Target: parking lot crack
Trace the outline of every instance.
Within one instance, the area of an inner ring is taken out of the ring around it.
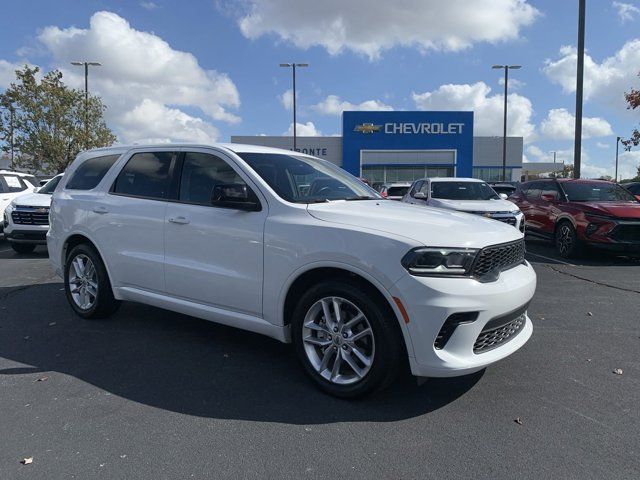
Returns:
[[[595,285],[602,286],[622,291],[640,294],[640,290],[613,285],[584,277],[556,268],[552,265],[545,265],[549,268],[558,273],[591,283]]]

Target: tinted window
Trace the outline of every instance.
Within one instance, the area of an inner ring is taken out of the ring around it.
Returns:
[[[146,152],[134,154],[129,160],[117,177],[112,190],[113,193],[124,195],[156,199],[164,199],[168,198],[170,183],[170,176],[172,167],[178,155],[173,152]]]
[[[625,186],[632,194],[636,195],[640,195],[640,183],[636,183],[638,184],[625,185]]]
[[[3,190],[4,193],[15,193],[23,191],[28,188],[24,181],[19,177],[15,175],[2,175],[0,178],[2,178]]]
[[[388,195],[391,196],[395,197],[400,196],[404,196],[410,188],[407,186],[401,186],[399,187],[389,187],[388,191]]]
[[[542,186],[540,182],[532,182],[522,187],[525,194],[526,198],[530,200],[539,198],[541,193]]]
[[[635,197],[628,191],[617,184],[601,182],[565,182],[562,186],[567,197],[568,201],[577,202],[595,202],[636,201]]]
[[[56,188],[62,178],[62,176],[56,176],[45,184],[38,192],[38,193],[43,194],[52,194]]]
[[[218,185],[227,184],[245,184],[241,177],[233,170],[227,162],[213,155],[209,154],[189,152],[185,156],[181,177],[179,200],[186,202],[207,205],[211,205],[211,199],[214,187]]]
[[[560,192],[558,187],[556,183],[554,182],[547,182],[542,185],[541,195],[552,195],[557,199],[561,198],[560,197]]]
[[[109,155],[89,159],[82,163],[77,169],[67,183],[65,188],[75,190],[90,190],[96,187],[114,163],[118,159],[119,155]]]
[[[464,182],[448,181],[446,182],[432,182],[431,185],[432,198],[442,199],[463,200],[487,200],[499,198],[491,187],[484,182]]]

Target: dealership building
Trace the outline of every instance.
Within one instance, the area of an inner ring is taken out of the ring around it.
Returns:
[[[297,137],[297,151],[323,158],[343,168],[354,175],[376,182],[412,181],[419,178],[451,176],[480,178],[489,181],[500,181],[502,173],[502,137],[474,137],[473,132],[474,112],[456,111],[432,111],[344,111],[342,117],[342,136],[314,137]],[[523,137],[508,137],[506,157],[507,180],[517,181],[521,179],[523,164]],[[231,142],[259,145],[293,150],[292,136],[231,136]]]

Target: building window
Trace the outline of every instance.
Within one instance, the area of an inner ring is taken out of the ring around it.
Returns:
[[[489,182],[497,182],[502,181],[502,168],[480,167],[473,167],[473,177],[479,179]],[[511,181],[512,177],[513,167],[506,167],[506,181]]]
[[[371,182],[393,183],[394,182],[412,182],[416,180],[424,178],[445,177],[450,177],[454,176],[454,167],[414,166],[407,167],[401,166],[365,166],[362,167],[361,176]]]

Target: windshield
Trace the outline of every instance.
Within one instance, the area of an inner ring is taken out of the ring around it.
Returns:
[[[0,175],[0,179],[3,180],[3,187],[4,193],[15,193],[23,191],[27,189],[27,185],[19,176],[13,175]]]
[[[625,202],[630,201],[635,202],[637,201],[631,193],[617,184],[611,183],[596,182],[590,183],[584,182],[563,182],[562,187],[567,197],[568,201],[577,202],[616,202],[621,201]]]
[[[52,194],[59,183],[62,177],[63,176],[56,176],[47,182],[43,187],[38,190],[38,193],[43,194],[47,194],[51,195]]]
[[[431,198],[457,200],[482,200],[499,199],[499,197],[493,189],[485,182],[458,182],[453,181],[449,182],[431,182]]]
[[[299,203],[313,203],[334,200],[357,200],[380,199],[380,195],[371,188],[332,163],[320,159],[283,154],[263,153],[237,153],[281,198],[290,202]]]

